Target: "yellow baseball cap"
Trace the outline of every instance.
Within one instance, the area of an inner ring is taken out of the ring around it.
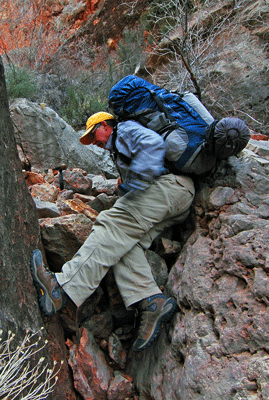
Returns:
[[[88,119],[86,125],[86,131],[79,139],[82,144],[87,145],[91,143],[89,135],[90,131],[91,132],[95,125],[101,122],[106,120],[115,119],[114,116],[108,113],[104,112],[98,112],[94,114],[89,118]]]

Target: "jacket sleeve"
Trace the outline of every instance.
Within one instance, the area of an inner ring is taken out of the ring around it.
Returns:
[[[133,190],[138,191],[147,189],[152,181],[157,177],[167,172],[164,166],[165,144],[163,138],[155,132],[133,121],[126,121],[126,122],[119,124],[116,144],[117,150],[132,160],[128,166],[122,166],[124,170],[123,177],[123,186],[119,189],[123,189],[126,192]],[[119,164],[120,169],[121,165]]]

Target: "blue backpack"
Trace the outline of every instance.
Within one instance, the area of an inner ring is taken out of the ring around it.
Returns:
[[[118,82],[111,90],[109,96],[109,106],[120,120],[132,119],[161,135],[164,139],[166,148],[165,157],[165,165],[172,172],[176,173],[201,174],[207,172],[215,166],[217,159],[227,158],[240,152],[248,143],[250,136],[249,130],[245,123],[237,118],[224,118],[220,121],[215,121],[213,117],[193,93],[187,92],[181,94],[163,89],[150,83],[143,79],[130,74]]]
[[[173,172],[178,173],[182,172],[200,174],[212,168],[216,160],[211,154],[210,160],[206,160],[202,165],[193,162],[201,151],[205,144],[209,128],[215,125],[214,119],[194,94],[189,92],[182,94],[166,90],[154,85],[143,79],[133,75],[129,75],[118,82],[111,90],[109,96],[109,106],[120,121],[131,119],[136,120],[144,126],[157,132],[163,137],[166,143],[166,166]]]

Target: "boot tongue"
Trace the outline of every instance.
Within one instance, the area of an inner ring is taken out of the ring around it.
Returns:
[[[150,297],[145,299],[141,301],[140,301],[139,305],[139,309],[144,312],[147,311],[154,312],[158,308],[158,304],[154,301],[154,298]]]
[[[159,294],[152,295],[144,299],[139,302],[138,303],[138,308],[141,310],[152,310],[152,304],[157,304],[154,302],[152,302],[156,299],[160,298],[164,298],[166,301],[167,299],[168,298],[161,293]],[[158,301],[157,302],[158,304]]]

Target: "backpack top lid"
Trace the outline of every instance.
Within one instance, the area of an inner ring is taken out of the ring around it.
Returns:
[[[215,129],[211,130],[206,140],[209,145],[209,150],[219,159],[223,159],[237,154],[245,148],[250,138],[250,133],[249,129],[245,123],[241,119],[228,117],[222,119],[215,125]]]
[[[145,80],[134,75],[127,75],[115,84],[110,91],[108,102],[109,106],[118,117],[125,117],[126,113],[131,114],[143,109],[156,109],[156,103],[149,91],[149,89],[160,91],[162,90],[159,87],[151,84]]]

